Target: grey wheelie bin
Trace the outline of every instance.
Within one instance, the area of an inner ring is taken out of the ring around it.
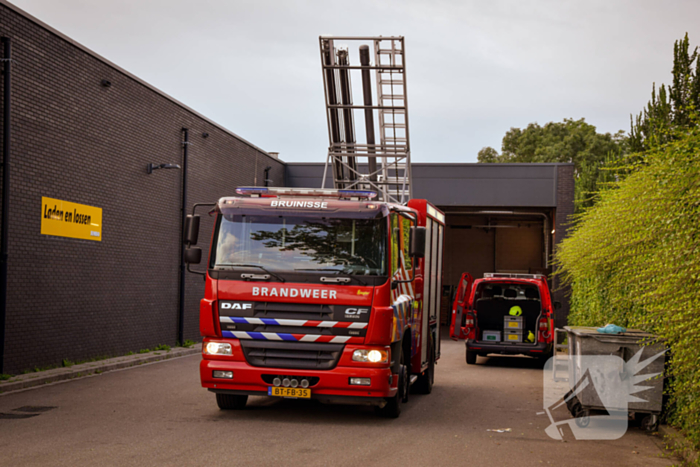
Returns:
[[[619,334],[607,334],[598,332],[597,328],[589,327],[568,326],[564,328],[567,332],[569,345],[569,381],[578,382],[600,378],[596,374],[596,362],[613,366],[613,371],[608,371],[605,376],[606,380],[616,393],[614,397],[601,396],[600,388],[596,388],[594,384],[589,384],[585,389],[577,391],[576,395],[567,402],[567,406],[574,417],[587,417],[591,410],[617,410],[635,414],[635,418],[640,420],[642,428],[649,431],[656,430],[662,408],[665,353],[666,348],[663,343],[657,342],[656,336],[637,330],[632,330]],[[617,359],[587,359],[582,356],[616,356],[621,358],[624,364],[616,364]],[[643,375],[656,375],[650,378],[638,378]]]

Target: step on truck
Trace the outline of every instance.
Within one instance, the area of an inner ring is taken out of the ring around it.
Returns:
[[[402,403],[407,402],[411,385],[414,393],[431,393],[435,366],[440,354],[439,304],[441,287],[444,214],[425,200],[413,199],[405,205],[374,200],[375,191],[244,187],[236,190],[237,196],[220,198],[209,214],[216,216],[212,239],[205,275],[205,295],[200,304],[200,330],[203,338],[200,372],[202,386],[215,394],[220,409],[243,409],[250,395],[317,400],[321,402],[372,405],[382,416],[399,417]],[[185,258],[188,267],[201,263],[202,249],[196,248],[200,219],[194,212],[186,217]]]

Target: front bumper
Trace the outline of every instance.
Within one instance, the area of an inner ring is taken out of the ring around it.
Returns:
[[[482,354],[526,355],[536,357],[541,357],[551,354],[552,344],[545,342],[539,342],[534,345],[528,344],[495,343],[467,340],[466,345],[467,350]]]
[[[392,376],[390,368],[364,368],[337,365],[334,369],[321,371],[259,367],[250,366],[247,362],[208,358],[204,355],[199,367],[202,386],[214,392],[232,394],[267,395],[270,385],[263,380],[263,375],[284,376],[302,378],[318,378],[318,382],[310,386],[312,398],[321,400],[322,402],[382,405],[386,398],[396,396],[398,377]],[[349,385],[350,377],[370,378],[370,386]],[[216,370],[233,372],[233,379],[225,379],[213,378],[213,372]]]

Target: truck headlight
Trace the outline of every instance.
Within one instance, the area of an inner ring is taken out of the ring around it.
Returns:
[[[367,349],[358,349],[353,351],[352,360],[359,362],[382,363],[388,363],[389,357],[387,350]]]
[[[211,342],[207,342],[203,349],[203,353],[207,355],[232,355],[232,348],[231,344],[227,343]]]

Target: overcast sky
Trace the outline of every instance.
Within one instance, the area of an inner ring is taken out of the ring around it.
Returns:
[[[688,32],[692,46],[700,45],[700,1],[593,0],[577,1],[466,1],[362,1],[120,0],[111,2],[90,0],[13,0],[17,6],[204,115],[267,151],[277,151],[285,162],[322,162],[329,146],[317,39],[319,35],[405,35],[412,155],[413,162],[475,162],[479,150],[488,145],[500,150],[501,139],[509,128],[582,117],[603,132],[628,131],[630,114],[639,112],[649,99],[652,83],[671,82],[673,42]]]

